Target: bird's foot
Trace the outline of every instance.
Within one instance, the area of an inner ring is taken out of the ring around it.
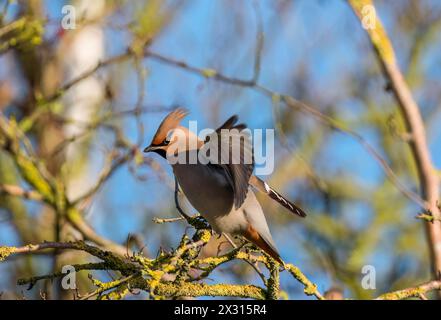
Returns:
[[[206,220],[202,216],[198,215],[195,216],[191,217],[190,216],[188,220],[187,218],[188,223],[194,227],[196,229],[209,229],[213,232],[211,227]]]

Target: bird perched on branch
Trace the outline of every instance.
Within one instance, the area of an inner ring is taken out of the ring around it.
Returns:
[[[154,152],[168,160],[172,167],[176,179],[184,194],[191,204],[208,222],[215,232],[235,236],[240,235],[256,245],[277,261],[283,264],[271,234],[261,207],[255,196],[253,188],[263,192],[293,213],[301,217],[306,217],[304,211],[281,195],[259,178],[253,175],[254,165],[253,150],[249,131],[244,124],[237,124],[238,116],[233,116],[204,140],[200,139],[197,134],[180,125],[181,120],[188,114],[186,110],[179,108],[167,115],[160,125],[150,145],[143,152]]]

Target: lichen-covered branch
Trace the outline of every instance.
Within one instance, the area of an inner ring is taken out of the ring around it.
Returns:
[[[279,269],[279,264],[268,256],[252,254],[257,250],[252,246],[239,247],[222,256],[199,259],[198,257],[202,246],[206,244],[211,238],[211,232],[207,229],[196,230],[191,240],[187,235],[183,236],[178,247],[170,252],[162,252],[156,259],[150,259],[138,254],[121,258],[116,254],[82,242],[48,242],[20,247],[0,247],[0,261],[7,259],[11,254],[30,253],[45,250],[74,250],[85,251],[103,262],[82,264],[73,266],[77,272],[83,270],[111,270],[120,272],[121,277],[110,282],[102,282],[91,277],[94,285],[99,288],[88,294],[78,298],[82,299],[91,298],[96,296],[100,299],[119,299],[135,289],[147,291],[153,299],[162,299],[186,296],[193,297],[207,296],[238,297],[256,299],[278,299],[280,290]],[[206,284],[200,282],[210,275],[216,268],[225,263],[236,259],[243,260],[251,263],[260,262],[269,269],[269,278],[265,281],[266,289],[253,285],[219,284]],[[283,270],[288,270],[294,277],[305,286],[305,294],[314,295],[319,299],[323,299],[316,286],[309,281],[300,270],[292,265],[288,264],[283,266]],[[64,276],[59,272],[52,274],[33,277],[19,280],[18,285],[28,284],[31,289],[39,280],[52,279]]]
[[[324,298],[318,290],[317,285],[313,283],[302,273],[300,269],[295,266],[291,264],[286,264],[285,267],[292,275],[292,276],[304,285],[304,290],[305,294],[310,295],[314,295],[316,298],[320,300],[324,300]]]
[[[63,276],[66,275],[60,272],[56,272],[58,273],[44,275],[40,276],[35,276],[28,278],[26,278],[18,279],[17,284],[20,285],[29,285],[28,290],[32,289],[37,282],[43,280],[49,279],[52,280]],[[94,263],[78,264],[72,265],[76,272],[87,270],[112,270],[112,267],[106,263],[100,262],[102,263]]]
[[[39,251],[52,249],[63,250],[74,250],[83,251],[88,253],[108,263],[111,267],[115,267],[117,271],[122,268],[127,269],[129,266],[128,262],[125,262],[124,259],[113,253],[109,251],[105,251],[97,247],[87,244],[81,240],[76,242],[45,242],[38,244],[31,244],[21,247],[10,247],[6,246],[0,247],[0,261],[4,260],[12,254],[29,253]]]
[[[265,299],[266,295],[266,291],[259,287],[252,285],[242,285],[220,284],[211,285],[203,283],[188,283],[179,286],[165,283],[166,284],[160,284],[153,289],[153,294],[166,297],[199,297],[203,296],[220,297],[233,297],[248,298],[260,300]]]
[[[419,297],[417,298],[425,297],[426,293],[437,290],[441,290],[441,281],[431,281],[426,283],[425,283],[415,287],[409,288],[388,293],[382,295],[376,298],[376,300],[401,300],[414,297]]]

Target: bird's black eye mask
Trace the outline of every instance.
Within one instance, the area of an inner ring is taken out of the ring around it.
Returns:
[[[156,149],[151,152],[157,153],[157,154],[165,159],[167,158],[166,155],[166,150],[162,149]],[[151,145],[157,147],[166,146],[170,143],[168,142],[170,141],[164,140],[163,143],[154,145]]]

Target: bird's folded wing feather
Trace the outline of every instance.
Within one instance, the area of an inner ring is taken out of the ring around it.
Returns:
[[[221,126],[214,132],[207,136],[201,150],[205,152],[208,147],[211,151],[215,150],[216,154],[210,154],[210,164],[220,166],[224,169],[228,180],[234,192],[234,205],[236,209],[242,205],[247,195],[250,178],[254,169],[254,162],[251,135],[244,124],[236,124],[238,119],[237,116],[232,116]]]

